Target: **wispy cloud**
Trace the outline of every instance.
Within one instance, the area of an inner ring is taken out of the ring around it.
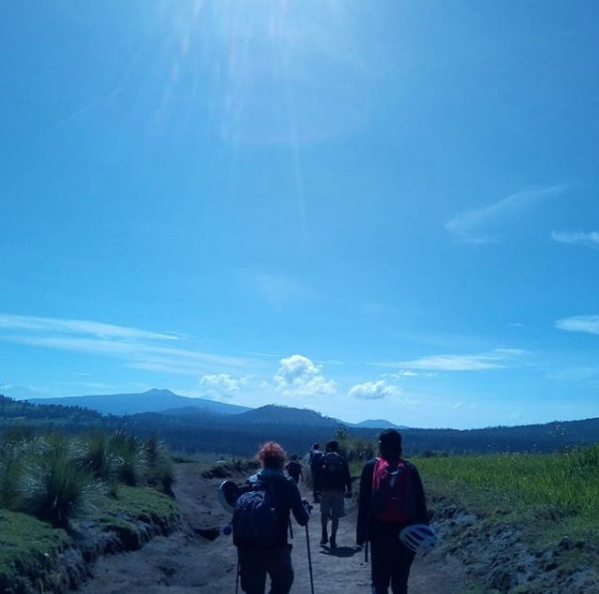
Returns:
[[[433,377],[437,374],[433,372],[427,372],[415,371],[407,369],[401,369],[395,373],[382,374],[383,377],[387,377],[400,380],[408,378],[419,377]]]
[[[11,343],[113,358],[120,360],[127,367],[158,372],[199,376],[203,372],[216,369],[244,368],[256,363],[247,359],[217,355],[196,350],[171,346],[173,342],[180,340],[178,335],[150,331],[89,320],[78,320],[55,318],[48,318],[0,314],[0,340]],[[9,333],[1,332],[2,329],[12,331]]]
[[[559,232],[553,231],[551,237],[555,242],[582,246],[597,249],[599,249],[599,232],[564,232],[566,231]]]
[[[94,336],[103,339],[120,339],[169,340],[178,340],[179,336],[168,333],[159,333],[122,326],[87,320],[25,316],[0,313],[0,328],[57,333]]]
[[[400,391],[398,387],[388,384],[383,379],[375,382],[366,382],[354,385],[349,391],[348,397],[366,400],[381,400],[399,395]]]
[[[582,315],[580,316],[575,316],[558,320],[555,324],[558,329],[569,331],[595,334],[599,334],[599,315]]]
[[[446,229],[461,241],[468,243],[483,244],[494,243],[498,241],[497,225],[505,225],[512,221],[537,204],[550,197],[562,194],[567,188],[562,185],[555,185],[532,191],[524,191],[513,194],[499,201],[482,208],[467,211],[457,215],[446,223]]]
[[[514,364],[527,352],[519,349],[496,349],[492,351],[478,354],[460,355],[451,355],[445,354],[429,356],[411,360],[383,363],[382,365],[411,370],[415,369],[419,370],[438,371],[474,371],[503,368]]]
[[[286,396],[296,397],[301,396],[306,396],[327,395],[334,394],[336,390],[336,382],[332,380],[328,380],[321,374],[321,366],[317,365],[307,357],[298,354],[294,354],[287,358],[281,359],[279,368],[274,378],[276,388],[278,392]]]

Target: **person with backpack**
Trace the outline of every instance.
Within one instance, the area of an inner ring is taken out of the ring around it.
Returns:
[[[303,478],[303,473],[301,464],[298,459],[298,454],[293,454],[290,461],[285,465],[285,469],[289,477],[293,479],[297,485]]]
[[[319,443],[314,442],[309,451],[309,458],[308,460],[310,467],[311,476],[313,492],[313,502],[318,504],[319,500],[319,494],[316,487],[316,474],[319,467],[324,454],[320,449]]]
[[[290,511],[301,526],[306,526],[310,518],[309,505],[302,500],[295,482],[284,475],[283,470],[286,455],[282,447],[276,442],[268,442],[262,446],[257,456],[263,467],[258,473],[250,476],[241,494],[236,501],[232,519],[233,540],[238,550],[239,574],[242,590],[248,594],[264,594],[267,574],[271,581],[270,594],[289,594],[294,578],[291,557],[291,546],[288,542],[288,528],[290,524]]]
[[[340,455],[338,451],[338,443],[335,439],[326,444],[326,453],[322,458],[316,472],[315,481],[316,489],[320,494],[320,505],[322,532],[321,545],[329,543],[330,549],[337,548],[336,536],[339,524],[339,519],[345,515],[344,506],[344,496],[351,497],[352,490],[351,479],[348,464]],[[329,540],[328,533],[328,522],[331,518],[331,532]]]
[[[369,461],[365,465],[361,474],[356,537],[356,542],[360,547],[369,541],[371,545],[371,566],[372,594],[387,594],[390,583],[393,594],[407,594],[409,574],[415,553],[403,544],[399,537],[401,530],[409,525],[429,523],[424,491],[419,473],[413,464],[401,458],[402,452],[402,436],[398,431],[390,429],[382,432],[379,437],[379,457]]]

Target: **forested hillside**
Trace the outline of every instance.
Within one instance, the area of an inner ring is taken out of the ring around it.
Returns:
[[[237,415],[211,414],[204,410],[185,411],[179,409],[178,414],[144,413],[121,417],[107,416],[82,408],[21,402],[0,396],[0,429],[28,428],[41,431],[56,428],[63,428],[71,432],[83,431],[95,426],[109,428],[123,428],[142,436],[160,435],[171,449],[187,452],[210,452],[242,456],[252,455],[261,443],[267,440],[279,440],[289,452],[305,453],[313,441],[326,442],[341,425],[337,421],[309,410],[270,406]],[[551,452],[574,446],[599,442],[599,418],[584,420],[512,427],[497,427],[471,430],[403,428],[406,456],[430,453],[446,453],[457,454],[499,452]],[[354,437],[358,437],[367,442],[375,441],[380,428],[344,427]]]

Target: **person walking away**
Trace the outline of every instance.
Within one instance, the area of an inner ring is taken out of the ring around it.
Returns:
[[[319,494],[316,488],[316,474],[319,467],[324,454],[320,449],[319,443],[314,442],[309,451],[309,462],[311,475],[313,494],[313,503],[319,503]]]
[[[361,474],[356,537],[357,544],[361,546],[368,540],[371,545],[371,566],[372,594],[387,594],[390,583],[393,594],[407,594],[409,573],[415,554],[400,541],[399,534],[404,527],[414,524],[429,524],[424,491],[419,473],[413,464],[401,458],[402,452],[402,435],[397,431],[390,429],[382,432],[379,437],[379,457],[366,463]]]
[[[293,479],[296,484],[299,484],[300,480],[303,480],[303,472],[301,464],[298,459],[298,454],[293,454],[290,461],[285,465],[285,469],[289,477]]]
[[[263,466],[261,470],[248,478],[244,491],[237,501],[233,517],[233,540],[238,549],[239,573],[242,590],[247,594],[264,594],[266,585],[266,576],[270,576],[270,594],[288,594],[293,583],[294,575],[291,559],[291,547],[288,542],[287,535],[291,511],[300,526],[306,526],[310,516],[308,504],[302,501],[299,491],[295,483],[284,475],[283,470],[286,455],[282,447],[276,442],[267,442],[258,452],[257,457]]]
[[[316,488],[320,495],[320,504],[322,535],[320,544],[324,545],[328,542],[331,549],[335,549],[337,545],[336,538],[340,518],[344,516],[344,496],[351,497],[352,487],[348,464],[340,455],[338,451],[339,447],[337,440],[330,440],[326,446],[326,453],[322,459],[316,472]],[[329,540],[328,533],[328,522],[331,518],[331,532]]]

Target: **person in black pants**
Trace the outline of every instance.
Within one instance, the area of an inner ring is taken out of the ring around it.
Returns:
[[[411,463],[401,459],[402,449],[402,435],[396,430],[384,430],[379,437],[379,457],[366,463],[361,474],[356,542],[361,547],[368,540],[371,545],[371,566],[372,594],[387,594],[390,583],[393,594],[407,594],[409,573],[415,554],[400,541],[399,533],[405,526],[413,524],[428,524],[429,520],[422,482],[416,467]]]
[[[259,450],[258,457],[263,466],[262,470],[248,479],[248,486],[256,482],[265,483],[272,492],[272,499],[274,503],[276,533],[273,545],[265,546],[254,541],[236,538],[234,528],[234,541],[238,549],[239,571],[241,587],[246,594],[264,594],[267,574],[271,581],[270,594],[286,594],[290,592],[294,577],[291,559],[291,546],[288,542],[288,529],[291,511],[299,525],[306,526],[310,517],[309,508],[302,500],[298,489],[294,481],[285,477],[283,470],[286,454],[282,447],[277,442],[268,442]]]

